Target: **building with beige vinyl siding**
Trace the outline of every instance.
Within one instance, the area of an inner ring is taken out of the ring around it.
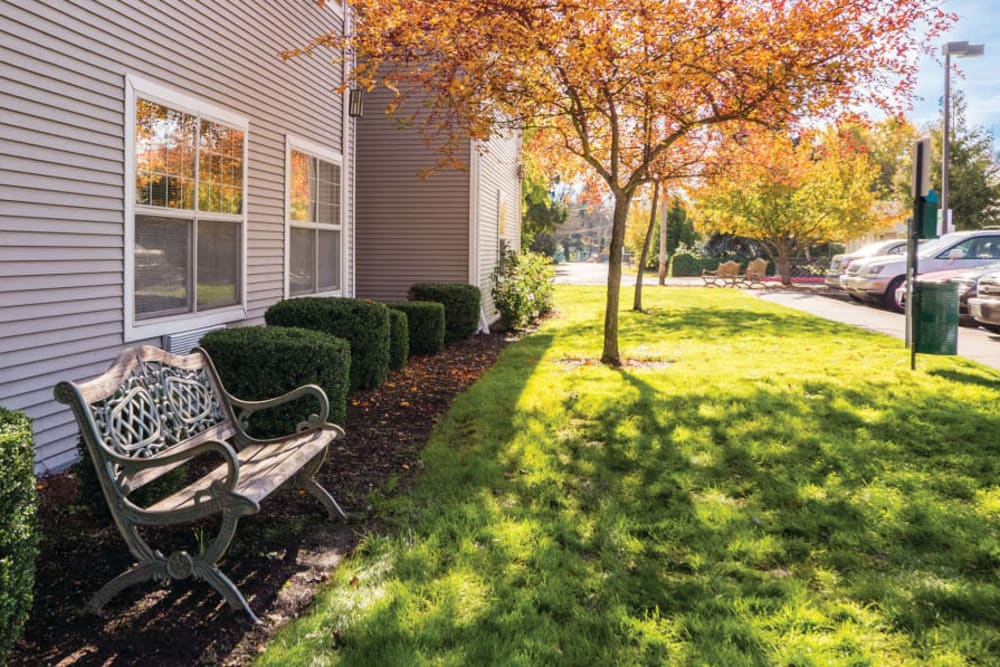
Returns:
[[[0,405],[25,411],[33,420],[39,472],[58,470],[73,461],[76,428],[69,410],[52,399],[52,387],[62,379],[78,380],[100,374],[125,346],[141,343],[185,348],[206,328],[262,323],[264,310],[287,295],[310,293],[354,296],[354,120],[347,115],[345,97],[331,92],[342,83],[343,71],[322,57],[282,63],[278,52],[346,22],[340,4],[257,0],[206,2],[164,0],[160,2],[4,0],[0,12]]]
[[[381,300],[405,299],[409,286],[418,282],[458,282],[478,285],[483,295],[484,314],[489,323],[499,317],[492,303],[490,281],[502,240],[512,249],[520,248],[521,191],[519,173],[520,135],[492,139],[484,144],[468,143],[456,157],[468,166],[466,170],[436,169],[440,156],[419,130],[419,119],[408,124],[383,113],[391,94],[385,88],[370,93],[365,103],[365,113],[356,126],[358,155],[356,219],[357,296]]]

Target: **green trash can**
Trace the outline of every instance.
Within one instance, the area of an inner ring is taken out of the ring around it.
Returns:
[[[915,318],[916,330],[916,352],[926,354],[953,355],[957,354],[957,347],[959,312],[959,299],[956,285],[952,283],[916,283],[918,294],[915,300],[917,311]]]

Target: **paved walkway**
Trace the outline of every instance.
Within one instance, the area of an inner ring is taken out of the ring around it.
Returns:
[[[905,319],[903,315],[879,309],[844,298],[789,290],[769,290],[752,292],[760,298],[839,322],[872,330],[905,340]],[[958,355],[965,357],[1000,370],[1000,335],[970,327],[960,326],[958,341]]]

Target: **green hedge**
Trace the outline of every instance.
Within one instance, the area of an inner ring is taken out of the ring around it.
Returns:
[[[408,298],[413,301],[432,301],[444,304],[445,314],[445,342],[452,342],[475,334],[478,329],[481,299],[481,292],[477,286],[466,284],[432,283],[416,283],[409,288]]]
[[[445,332],[445,309],[442,303],[430,301],[400,301],[385,303],[390,309],[403,312],[407,318],[409,342],[409,354],[437,354],[443,349]]]
[[[745,270],[747,265],[755,257],[743,257],[737,256],[721,258],[699,257],[687,254],[675,254],[670,258],[668,273],[669,277],[680,277],[701,276],[703,270],[715,270],[720,263],[727,261],[737,261],[741,266],[741,272]],[[767,275],[773,275],[774,271],[773,262],[768,262]]]
[[[405,367],[409,353],[409,338],[408,319],[405,313],[397,309],[389,308],[390,322],[390,367],[395,370],[399,370]]]
[[[272,306],[265,314],[267,324],[276,326],[299,327],[323,332],[346,340],[350,345],[350,389],[369,389],[379,386],[384,380],[389,368],[390,326],[388,309],[382,304],[360,299],[333,297],[308,297],[285,300]]]
[[[32,602],[37,550],[36,513],[37,505],[36,482],[34,475],[34,454],[31,422],[24,414],[0,408],[0,524],[0,664],[4,664],[11,647],[19,637],[30,610]]]
[[[204,335],[200,344],[210,355],[228,392],[240,399],[257,400],[273,398],[306,384],[316,384],[324,390],[330,402],[329,421],[344,424],[351,357],[347,341],[321,332],[304,329],[269,326],[237,328],[214,331]],[[319,410],[315,398],[303,397],[276,408],[259,412],[251,416],[249,431],[254,437],[275,437],[294,433],[296,424]]]
[[[712,270],[716,269],[721,260],[710,258],[701,258],[686,254],[674,254],[669,261],[668,274],[671,277],[678,277],[701,276],[704,269]]]

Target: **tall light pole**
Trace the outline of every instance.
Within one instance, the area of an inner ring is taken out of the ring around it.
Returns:
[[[942,233],[948,233],[950,221],[949,182],[949,156],[950,130],[950,62],[951,56],[962,57],[976,57],[984,55],[984,44],[970,44],[966,41],[947,42],[942,48],[942,52],[945,57],[945,69],[943,128],[942,135],[942,172],[941,195],[942,225]]]

